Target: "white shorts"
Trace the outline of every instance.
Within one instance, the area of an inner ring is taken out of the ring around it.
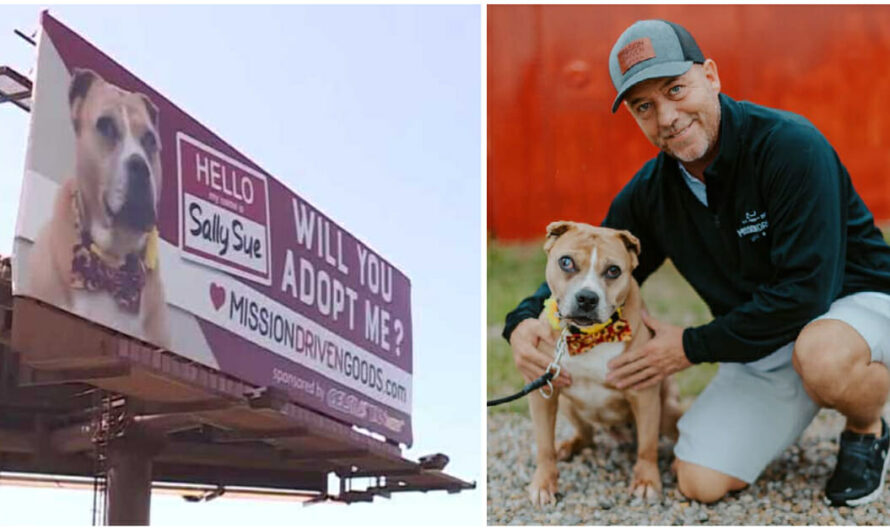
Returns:
[[[791,362],[794,343],[790,342],[766,357],[750,363],[721,363],[717,374],[678,422],[679,438],[674,452],[678,459],[716,470],[752,484],[771,461],[797,440],[820,409],[807,395]],[[870,349],[872,362],[881,362],[890,368],[890,295],[872,292],[861,292],[836,300],[826,313],[814,320],[829,318],[843,321],[852,327],[864,338]]]

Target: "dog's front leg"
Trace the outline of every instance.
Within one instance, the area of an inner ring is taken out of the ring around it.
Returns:
[[[637,434],[637,460],[633,469],[633,478],[630,489],[635,497],[649,501],[655,501],[660,497],[662,488],[657,462],[657,456],[661,410],[660,384],[638,391],[629,391],[627,395],[634,415]]]
[[[555,502],[557,489],[558,471],[556,466],[555,433],[558,399],[558,391],[554,390],[553,394],[549,399],[545,398],[537,390],[529,394],[529,402],[537,446],[536,470],[532,481],[528,488],[531,501],[535,506]]]

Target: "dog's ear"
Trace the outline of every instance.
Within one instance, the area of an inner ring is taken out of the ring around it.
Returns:
[[[156,130],[158,129],[159,119],[159,112],[156,106],[147,96],[143,94],[139,94],[145,106],[152,123]]]
[[[87,69],[83,69],[75,68],[71,82],[68,95],[72,121],[75,131],[79,131],[79,116],[82,103],[94,81],[100,77],[94,71]]]
[[[547,227],[547,238],[544,245],[544,251],[548,252],[558,238],[572,228],[574,222],[562,221],[551,222]]]
[[[633,270],[639,265],[638,257],[641,252],[641,246],[638,238],[636,237],[630,232],[626,230],[619,230],[618,234],[631,256],[631,266]]]

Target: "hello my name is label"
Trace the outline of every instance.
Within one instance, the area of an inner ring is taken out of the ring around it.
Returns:
[[[177,135],[177,157],[180,188],[180,246],[184,257],[266,285],[271,284],[271,251],[270,247],[268,182],[264,175],[179,131]]]

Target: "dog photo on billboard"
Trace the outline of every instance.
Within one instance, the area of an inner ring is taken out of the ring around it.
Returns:
[[[116,329],[166,348],[169,344],[165,296],[159,270],[157,225],[162,181],[158,109],[146,95],[127,91],[107,82],[92,70],[75,68],[68,91],[71,124],[76,138],[74,175],[64,181],[57,194],[50,220],[39,232],[29,264],[35,296],[44,301],[67,309],[85,318],[97,317],[104,322],[111,320]]]

